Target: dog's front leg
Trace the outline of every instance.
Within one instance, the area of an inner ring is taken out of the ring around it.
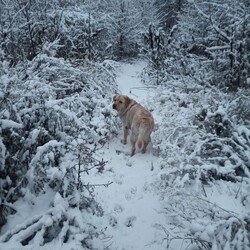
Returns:
[[[124,134],[123,139],[120,141],[124,144],[127,144],[127,138],[129,130],[130,129],[126,126],[124,126],[123,130]]]

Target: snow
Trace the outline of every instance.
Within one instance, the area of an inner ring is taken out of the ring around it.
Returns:
[[[95,186],[93,194],[95,200],[101,205],[104,214],[100,216],[81,213],[79,209],[70,208],[68,203],[60,194],[45,188],[45,192],[39,198],[27,191],[24,197],[15,202],[15,209],[19,212],[9,216],[9,222],[1,229],[0,249],[33,249],[32,246],[23,246],[15,240],[25,234],[29,235],[30,231],[26,225],[31,225],[42,229],[60,220],[66,212],[72,221],[76,221],[77,227],[70,226],[70,220],[65,223],[57,238],[51,242],[43,245],[40,249],[83,249],[78,243],[89,237],[90,232],[81,230],[87,224],[105,232],[105,236],[99,236],[100,242],[94,237],[95,249],[120,250],[164,250],[190,249],[192,239],[200,239],[211,243],[213,249],[220,249],[215,234],[219,237],[229,238],[229,228],[238,223],[244,224],[244,216],[249,212],[249,195],[244,197],[250,190],[243,182],[236,187],[234,182],[219,183],[204,186],[199,180],[191,179],[192,171],[203,172],[202,167],[211,171],[215,169],[221,172],[230,169],[230,161],[226,159],[227,168],[220,168],[216,164],[207,162],[203,166],[199,155],[194,158],[194,152],[200,152],[203,143],[197,131],[198,126],[194,126],[190,121],[194,114],[195,106],[189,100],[194,97],[189,94],[172,92],[168,89],[160,86],[157,88],[144,84],[141,73],[146,65],[145,61],[124,62],[115,64],[107,61],[111,67],[119,67],[119,74],[117,78],[117,92],[128,96],[139,102],[148,109],[152,111],[157,127],[152,135],[152,143],[150,143],[146,154],[137,153],[130,158],[130,144],[124,145],[120,142],[122,135],[122,127],[118,128],[118,135],[113,136],[104,146],[95,152],[95,158],[106,163],[101,171],[93,167],[87,173],[83,171],[81,176],[83,184]],[[54,162],[55,155],[52,149],[63,147],[65,143],[52,140],[38,148],[31,162],[30,178],[36,174],[36,164],[41,158],[47,169],[47,177],[51,180],[65,178],[63,168],[67,169],[72,162],[72,155],[65,153],[65,160],[60,168],[50,166],[49,162]],[[76,125],[80,123],[74,113],[60,107],[57,102],[52,100],[45,104],[75,120]],[[241,135],[248,141],[250,133],[246,127],[239,125],[236,129],[238,136],[238,140],[244,142]],[[102,132],[105,122],[98,115],[94,115],[90,123]],[[32,147],[39,135],[39,129],[33,129],[27,144]],[[210,118],[217,114],[227,117],[224,107],[218,107],[217,111],[208,113],[206,117]],[[4,120],[6,128],[21,128],[21,125],[9,120]],[[109,110],[106,106],[112,106],[110,95],[108,104],[96,101],[100,110]],[[79,134],[79,139],[72,141],[69,146],[76,148],[84,142]],[[69,227],[74,236],[64,244],[64,237]],[[40,233],[32,241],[38,247],[43,241]],[[71,196],[74,204],[80,204],[79,192]],[[241,163],[239,156],[233,153],[230,159]],[[11,243],[4,244],[9,234],[14,235]],[[6,150],[0,137],[1,154],[5,154]],[[162,154],[159,156],[156,151],[157,147],[161,147]],[[187,104],[187,108],[181,106],[182,101]],[[229,149],[225,145],[224,150]],[[184,152],[190,150],[190,154]]]
[[[11,120],[5,119],[0,119],[0,123],[2,128],[4,129],[9,128],[16,128],[18,129],[23,128],[23,125],[18,123]]]
[[[250,85],[250,78],[247,78],[247,85]]]
[[[120,71],[120,73],[117,78],[118,87],[120,94],[129,96],[129,97],[134,99],[139,102],[142,102],[146,100],[150,95],[151,94],[155,94],[150,90],[154,87],[150,86],[145,86],[143,82],[141,81],[140,74],[141,74],[144,67],[146,67],[146,62],[142,60],[140,61],[136,61],[136,63],[125,63],[121,64]]]
[[[97,190],[96,198],[103,206],[106,218],[108,224],[115,224],[112,226],[109,225],[107,233],[113,235],[113,243],[114,249],[154,249],[146,246],[152,242],[153,242],[155,233],[154,224],[159,223],[165,218],[159,213],[160,209],[158,199],[152,191],[150,185],[152,181],[154,174],[151,170],[153,162],[157,159],[149,152],[145,155],[137,154],[131,159],[129,155],[129,145],[124,146],[120,142],[119,137],[109,144],[109,148],[105,149],[103,153],[100,157],[105,157],[109,162],[106,167],[108,169],[102,174],[97,174],[88,181],[92,183],[106,183],[109,181],[113,180],[113,183],[107,188],[100,188]],[[122,153],[116,153],[122,150]],[[124,246],[121,248],[118,246]]]
[[[107,228],[106,235],[112,235],[112,249],[125,250],[163,249],[156,239],[159,232],[157,225],[163,223],[165,219],[159,197],[154,191],[153,184],[158,178],[158,158],[153,155],[152,145],[149,145],[149,149],[145,155],[138,152],[132,157],[130,157],[130,144],[124,145],[120,142],[122,134],[122,129],[121,127],[120,134],[105,146],[99,153],[99,158],[108,162],[103,173],[97,173],[94,175],[83,176],[83,180],[88,183],[104,183],[113,182],[108,188],[102,187],[95,188],[95,198],[101,205],[105,212],[104,218],[101,219],[102,227]],[[146,108],[151,109],[146,104],[147,99],[153,92],[143,84],[140,77],[141,72],[146,65],[142,60],[137,63],[122,63],[120,69],[120,73],[117,79],[118,87],[121,94],[126,95],[143,104]],[[177,247],[178,240],[175,244]]]
[[[111,141],[99,154],[100,159],[104,158],[107,162],[104,173],[98,173],[94,176],[90,175],[84,177],[84,181],[90,183],[104,183],[113,182],[108,188],[102,187],[97,188],[95,196],[96,200],[101,203],[105,212],[103,224],[103,227],[107,227],[107,234],[112,236],[112,249],[156,249],[152,244],[154,240],[156,232],[154,225],[164,220],[164,216],[159,213],[160,207],[157,196],[152,191],[150,186],[155,174],[152,170],[153,165],[157,158],[152,155],[152,146],[144,156],[138,152],[131,158],[129,154],[130,150],[130,144],[125,145],[121,144],[120,140],[122,132],[122,127],[119,136]],[[145,65],[141,60],[138,64],[124,63],[121,66],[119,75],[117,79],[119,89],[121,94],[126,95],[140,102],[145,102],[148,95],[148,91],[140,80],[140,74]]]

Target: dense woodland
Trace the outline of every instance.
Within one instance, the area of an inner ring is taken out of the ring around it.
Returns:
[[[206,185],[234,185],[235,195],[243,206],[250,207],[250,10],[250,0],[171,0],[167,1],[161,0],[100,0],[95,1],[85,0],[0,0],[0,197],[0,227],[4,228],[10,216],[17,213],[15,203],[22,199],[32,203],[37,197],[50,193],[52,198],[47,214],[37,216],[4,233],[0,238],[1,245],[13,241],[25,246],[37,242],[43,246],[57,239],[66,244],[72,240],[79,241],[83,249],[98,249],[93,242],[100,240],[105,232],[91,224],[91,213],[102,217],[103,209],[94,199],[94,189],[82,181],[84,175],[94,167],[103,166],[105,159],[101,161],[94,154],[117,133],[117,119],[113,118],[110,102],[113,94],[117,92],[116,79],[116,62],[141,58],[149,63],[143,74],[146,84],[161,88],[161,95],[152,102],[153,107],[162,107],[169,102],[169,98],[177,98],[179,107],[185,107],[191,103],[197,108],[185,130],[180,129],[167,138],[172,145],[164,143],[164,135],[161,131],[169,129],[166,125],[155,132],[156,150],[165,171],[158,188],[162,190],[170,188],[174,193],[174,188],[183,179],[183,185],[194,182],[202,188]],[[192,249],[250,249],[250,213],[238,215],[215,208],[193,196],[193,204],[185,204],[186,210],[182,213],[184,198],[182,193],[175,193],[173,200],[165,206],[166,215],[179,211],[173,225],[186,233],[186,238],[192,238]],[[206,225],[201,225],[199,230],[190,230],[188,221],[206,217],[216,223],[217,232],[204,236]],[[78,209],[80,215],[73,217],[71,208]],[[176,124],[166,113],[166,123]],[[183,99],[176,96],[177,90],[181,92]],[[86,223],[79,223],[81,215]],[[76,238],[79,233],[84,238]]]

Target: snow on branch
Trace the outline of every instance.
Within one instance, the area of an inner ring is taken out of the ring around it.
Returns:
[[[0,127],[3,129],[22,129],[23,127],[23,125],[14,121],[6,119],[0,119]]]
[[[8,85],[8,90],[12,94],[4,96],[5,100],[0,108],[0,126],[1,137],[0,142],[0,163],[1,187],[4,191],[2,197],[4,204],[9,204],[19,201],[30,209],[34,209],[40,199],[44,199],[43,209],[39,216],[33,216],[14,229],[6,227],[6,231],[0,239],[0,248],[13,244],[19,248],[28,245],[37,247],[48,243],[56,239],[65,244],[71,242],[71,236],[74,237],[78,231],[79,244],[91,245],[91,238],[98,237],[98,230],[88,222],[82,216],[90,218],[92,214],[99,216],[103,214],[102,207],[95,201],[93,194],[87,193],[94,188],[95,184],[83,185],[84,168],[93,169],[99,172],[103,171],[105,161],[99,161],[93,156],[96,148],[103,147],[111,135],[114,122],[111,114],[113,111],[111,105],[107,105],[110,97],[116,88],[115,84],[116,68],[110,60],[100,63],[88,62],[85,67],[86,61],[71,62],[60,58],[55,58],[50,55],[41,54],[25,64],[13,68],[13,72],[6,71],[2,77],[8,84],[9,74],[15,75],[13,83]],[[8,224],[7,218],[9,214],[0,209],[1,225]],[[23,213],[18,206],[14,206],[17,212],[14,216],[20,216],[19,212]],[[113,183],[108,182],[100,185],[107,187]],[[46,199],[42,198],[46,193]],[[61,205],[64,211],[60,210]]]
[[[209,15],[208,15],[202,11],[196,3],[195,0],[193,2],[193,3],[195,7],[199,14],[205,18],[205,19],[209,20],[211,24],[213,29],[219,34],[220,34],[222,38],[224,38],[227,43],[229,43],[232,39],[232,37],[227,36],[227,34],[219,28],[219,26],[215,24],[215,21],[213,19],[211,14]]]
[[[248,231],[249,215],[247,214],[237,214],[234,212],[229,211],[197,195],[193,195],[182,192],[173,192],[165,206],[165,211],[167,216],[171,222],[171,224],[179,229],[178,233],[172,234],[169,240],[180,238],[184,240],[189,239],[191,243],[203,249],[222,249],[227,248],[244,249],[244,246],[249,246],[250,240]],[[237,240],[239,236],[241,240]]]

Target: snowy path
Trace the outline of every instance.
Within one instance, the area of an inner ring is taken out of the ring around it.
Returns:
[[[104,248],[111,244],[109,249],[126,250],[144,250],[148,249],[161,250],[161,246],[155,244],[158,232],[155,225],[164,221],[164,216],[159,211],[161,210],[158,198],[153,192],[151,184],[154,179],[155,172],[152,168],[157,158],[153,156],[151,150],[144,155],[138,153],[131,158],[129,155],[130,149],[130,145],[122,145],[120,141],[121,134],[119,137],[112,140],[104,149],[100,154],[100,157],[109,162],[106,164],[104,173],[98,173],[88,181],[91,183],[103,183],[114,182],[108,187],[99,187],[95,189],[96,193],[96,200],[100,202],[106,214],[98,220],[102,229],[107,227],[106,234],[113,237],[104,242]],[[145,90],[139,76],[142,70],[145,65],[141,62],[135,64],[123,63],[120,70],[120,75],[117,80],[119,89],[123,95],[124,93],[142,103],[149,92]]]

